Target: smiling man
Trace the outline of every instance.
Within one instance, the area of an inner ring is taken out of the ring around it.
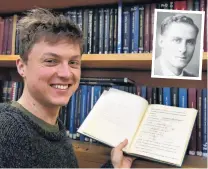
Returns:
[[[45,9],[34,9],[27,13],[27,15],[20,20],[18,24],[18,28],[20,32],[20,40],[22,47],[20,57],[16,62],[18,72],[23,79],[24,83],[24,87],[23,94],[17,102],[0,104],[0,168],[78,168],[78,163],[71,143],[69,138],[66,134],[66,130],[63,124],[58,118],[60,107],[64,105],[68,104],[69,100],[72,95],[78,88],[81,74],[81,58],[83,42],[83,36],[79,28],[62,15],[56,15]],[[121,167],[130,168],[133,160],[129,157],[124,156],[122,150],[127,144],[127,139],[120,144],[111,152],[111,159],[112,163],[108,163],[103,167]]]
[[[164,19],[161,25],[161,28],[159,40],[159,45],[161,48],[161,53],[159,57],[155,60],[154,74],[156,75],[169,76],[185,76],[194,77],[199,76],[193,74],[186,71],[185,68],[191,60],[195,49],[196,41],[199,30],[197,26],[194,23],[192,19],[186,16],[182,15],[176,15],[174,16],[170,16]]]

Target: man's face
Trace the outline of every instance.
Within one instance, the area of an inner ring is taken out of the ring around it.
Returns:
[[[166,62],[174,67],[179,68],[183,68],[187,66],[187,65],[190,61],[192,57],[194,52],[197,35],[197,33],[193,26],[190,25],[185,23],[171,23],[173,24],[169,25],[163,35],[161,35],[160,42],[161,50],[161,54]]]
[[[77,44],[62,42],[52,45],[46,42],[42,41],[33,46],[31,51],[28,57],[28,61],[26,65],[24,65],[25,75],[25,79],[26,91],[37,101],[41,104],[48,106],[60,106],[68,104],[69,99],[78,87],[80,79],[81,73],[81,54],[79,45]]]

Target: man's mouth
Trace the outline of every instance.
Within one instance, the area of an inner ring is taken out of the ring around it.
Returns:
[[[62,84],[51,84],[50,86],[56,89],[66,90],[67,89],[72,85],[68,84],[64,85]]]

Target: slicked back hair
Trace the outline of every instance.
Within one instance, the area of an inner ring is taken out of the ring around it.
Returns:
[[[172,23],[183,23],[191,25],[195,29],[196,33],[196,35],[198,34],[199,30],[199,29],[191,18],[184,15],[178,14],[177,15],[171,16],[168,17],[164,19],[161,25],[161,35],[165,34],[164,33]]]
[[[42,40],[43,40],[51,44],[55,44],[61,41],[65,41],[69,43],[75,43],[79,44],[81,53],[82,53],[83,43],[83,36],[82,32],[76,24],[75,24],[62,14],[57,14],[47,9],[40,8],[36,8],[29,11],[28,11],[24,17],[20,19],[17,25],[17,28],[20,34],[20,39],[21,45],[20,56],[23,60],[23,61],[27,62],[28,58],[28,55],[34,45],[35,44]]]

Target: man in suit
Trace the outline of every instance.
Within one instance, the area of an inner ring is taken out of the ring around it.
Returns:
[[[164,19],[161,25],[161,30],[159,40],[159,45],[161,48],[161,52],[160,56],[156,58],[154,65],[154,75],[173,76],[184,76],[194,77],[198,76],[186,71],[185,68],[188,64],[192,58],[195,48],[196,41],[199,30],[191,18],[188,17],[183,15],[176,15],[174,16],[170,16]]]

